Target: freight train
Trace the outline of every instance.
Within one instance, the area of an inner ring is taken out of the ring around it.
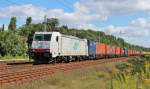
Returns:
[[[64,35],[58,32],[35,32],[32,43],[31,49],[30,56],[34,61],[34,62],[43,63],[50,63],[65,62],[76,61],[89,60],[93,60],[102,58],[106,58],[121,57],[126,56],[141,55],[142,53],[141,51],[133,50],[125,48],[118,47],[98,42],[90,41],[86,39],[81,39],[77,37],[73,36]]]

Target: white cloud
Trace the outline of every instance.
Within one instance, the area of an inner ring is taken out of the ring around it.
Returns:
[[[74,28],[80,28],[102,30],[91,23],[91,21],[100,20],[107,20],[107,17],[110,16],[115,15],[113,16],[122,15],[126,15],[133,14],[138,12],[142,12],[149,13],[150,11],[150,4],[149,6],[150,1],[148,0],[85,0],[80,0],[74,4],[74,11],[72,12],[67,12],[62,9],[49,9],[41,7],[38,7],[31,4],[22,5],[18,6],[14,5],[13,6],[1,7],[0,10],[0,18],[8,18],[12,16],[17,16],[17,17],[25,19],[28,15],[29,16],[33,17],[33,21],[37,23],[38,22],[40,22],[44,20],[44,15],[47,15],[47,17],[54,17],[59,19],[60,20],[60,24],[64,24]],[[143,45],[145,44],[146,46],[150,44],[150,42],[146,40],[147,41],[142,41],[146,38],[149,37],[150,33],[150,31],[147,29],[150,28],[150,18],[148,19],[139,18],[132,21],[131,22],[130,26],[111,26],[105,27],[104,26],[103,31],[109,34],[112,34],[121,37],[125,38],[127,41]],[[142,37],[139,39],[137,38]]]
[[[87,25],[89,27],[93,27],[88,25],[91,25],[87,23],[90,21],[95,20],[101,18],[96,14],[92,14],[88,13],[88,10],[84,7],[80,6],[76,3],[74,6],[74,12],[66,12],[62,9],[48,9],[40,7],[33,6],[32,4],[28,4],[19,6],[13,5],[15,6],[10,6],[2,8],[1,6],[0,11],[0,18],[15,16],[19,17],[20,18],[27,18],[25,17],[29,16],[33,17],[33,21],[37,23],[38,22],[44,21],[43,20],[45,15],[48,15],[46,16],[51,18],[54,17],[59,19],[61,24],[67,24],[67,25],[75,27],[76,26],[80,25],[79,27],[83,27],[81,25]]]
[[[135,37],[129,37],[125,36],[125,37],[122,36],[123,39],[126,39],[126,41],[132,44],[139,45],[144,47],[148,47],[146,48],[150,47],[150,40],[148,39],[146,39],[142,37],[137,38]],[[144,39],[144,40],[143,41],[143,39]]]
[[[31,4],[25,4],[27,5],[23,5],[17,6],[16,5],[5,7],[1,7],[0,10],[1,14],[0,12],[0,17],[10,17],[12,16],[23,17],[31,16],[36,17],[34,16],[39,17],[43,16],[44,12],[45,13],[43,9],[45,8],[39,8],[35,6],[34,6]]]
[[[105,32],[109,34],[118,35],[125,35],[131,37],[139,37],[141,36],[144,37],[142,36],[146,37],[150,35],[149,30],[141,28],[136,27],[124,26],[119,26],[121,27],[117,26],[109,25],[111,26],[109,26],[105,28],[104,29]]]
[[[95,26],[96,25],[90,24],[84,23],[86,24],[81,24],[75,27],[76,29],[76,27],[80,29],[86,29],[84,30],[88,29],[91,29],[97,31],[101,31],[102,29]]]
[[[110,25],[110,26],[103,28],[103,31],[108,34],[114,35],[118,37],[124,38],[127,42],[134,44],[143,46],[148,47],[150,47],[150,40],[148,39],[150,35],[150,30],[143,28],[131,26],[116,26]]]
[[[150,4],[149,6],[150,1],[148,0],[86,0],[86,3],[85,0],[80,0],[80,2],[78,2],[80,6],[82,6],[88,9],[89,11],[89,12],[98,14],[102,16],[107,16],[105,17],[112,15],[126,15],[133,14],[137,12],[145,12],[150,11]]]
[[[138,18],[136,19],[131,21],[131,24],[135,26],[137,26],[143,28],[150,28],[150,18]]]

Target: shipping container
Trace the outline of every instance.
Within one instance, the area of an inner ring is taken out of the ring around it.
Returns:
[[[96,43],[96,54],[101,55],[105,55],[106,49],[105,51],[106,45],[103,43]]]
[[[116,56],[121,56],[121,48],[120,47],[116,47]]]
[[[89,56],[96,56],[96,42],[90,41],[88,41],[88,52]]]
[[[117,47],[113,46],[113,53],[114,57],[116,53],[116,48]]]
[[[128,50],[128,55],[131,56],[131,50]]]
[[[134,55],[134,51],[133,49],[131,55],[133,56]]]
[[[129,50],[128,53],[129,56],[131,56],[131,50]]]
[[[96,43],[96,54],[100,57],[106,57],[107,56],[108,58],[109,54],[109,45],[107,45],[103,43]]]
[[[105,54],[108,58],[110,52],[109,51],[109,45],[105,45]]]
[[[132,55],[134,55],[134,50],[132,50]]]

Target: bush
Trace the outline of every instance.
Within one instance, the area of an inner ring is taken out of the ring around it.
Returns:
[[[9,55],[14,56],[18,56],[16,55],[20,56],[25,55],[27,48],[25,40],[20,36],[16,33],[14,32],[0,32],[0,55],[3,56]]]

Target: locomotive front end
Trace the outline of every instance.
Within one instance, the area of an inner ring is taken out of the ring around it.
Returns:
[[[34,60],[35,61],[48,61],[49,59],[50,58],[51,58],[50,41],[51,43],[52,34],[47,32],[36,32],[34,35],[34,36],[31,49],[31,56]]]

